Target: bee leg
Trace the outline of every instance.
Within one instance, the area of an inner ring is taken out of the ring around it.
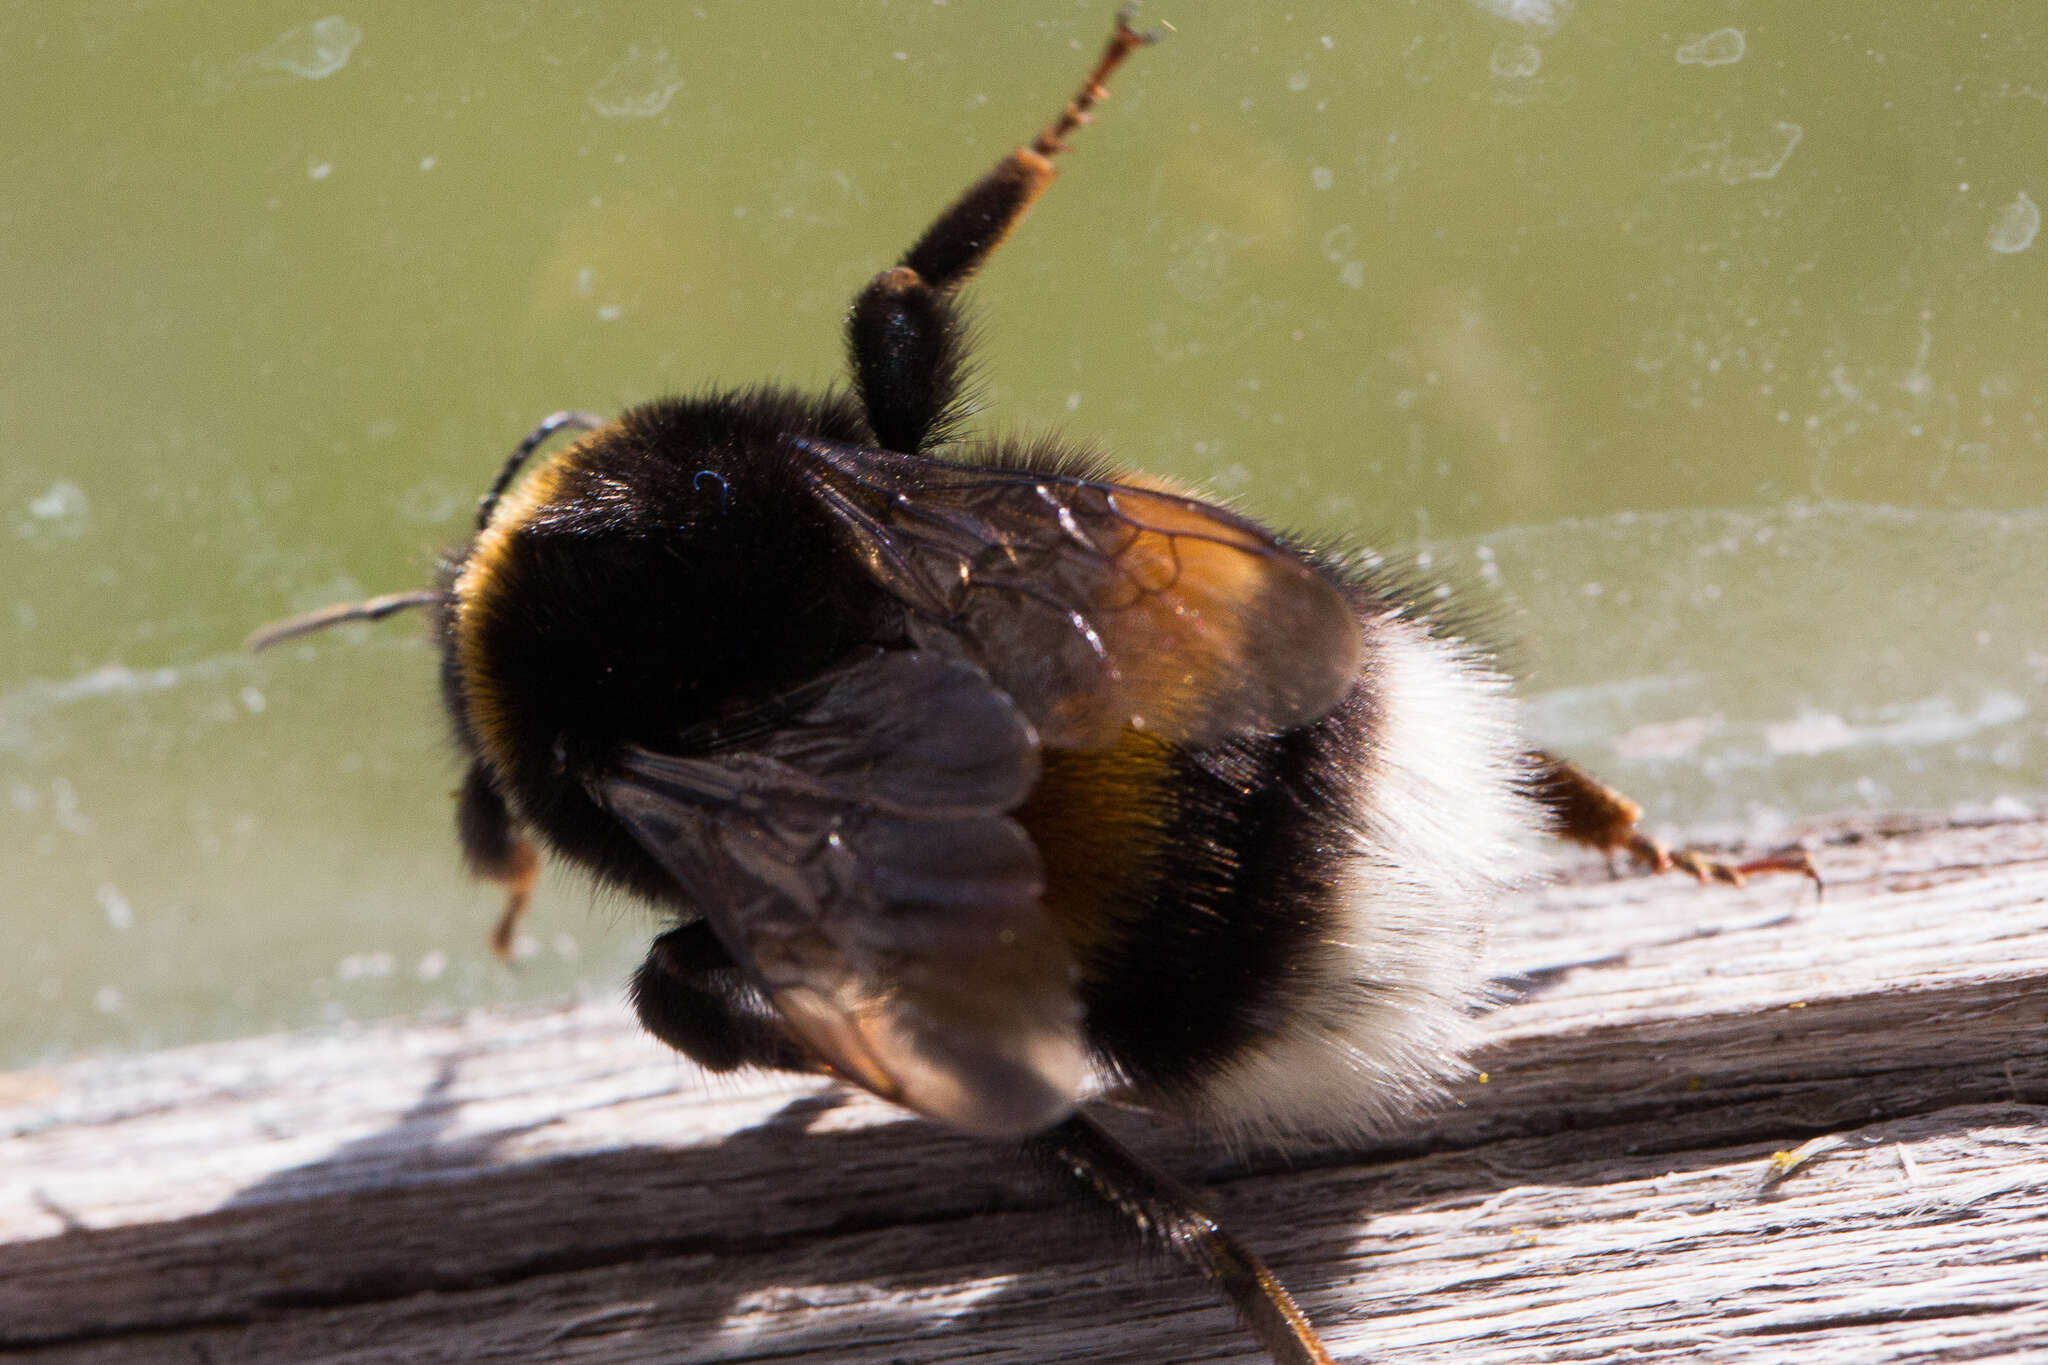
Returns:
[[[507,889],[507,901],[490,939],[493,953],[502,961],[510,962],[516,928],[526,910],[538,868],[538,855],[531,842],[518,833],[515,822],[484,765],[472,763],[458,797],[457,828],[465,863],[474,876],[497,883]]]
[[[943,441],[958,400],[967,333],[950,299],[999,245],[1054,176],[1053,157],[1066,149],[1066,136],[1088,120],[1091,107],[1108,94],[1102,83],[1135,49],[1151,39],[1130,29],[1128,11],[1118,15],[1117,26],[1095,69],[1058,116],[1031,143],[1012,152],[942,212],[896,266],[877,275],[855,300],[848,322],[848,346],[856,380],[873,431],[882,447],[912,453]]]
[[[1006,236],[1055,174],[1051,159],[1067,149],[1066,136],[1091,118],[1089,110],[1109,93],[1103,83],[1134,51],[1152,41],[1153,35],[1137,33],[1129,26],[1130,10],[1119,12],[1114,30],[1095,68],[1060,114],[1027,145],[1016,149],[947,208],[899,262],[936,290],[948,293],[966,281]]]
[[[950,301],[905,265],[878,274],[857,299],[848,320],[848,346],[859,393],[878,446],[912,454],[944,441],[957,409],[966,345],[965,329]]]
[[[1331,1365],[1331,1359],[1307,1319],[1263,1262],[1224,1231],[1191,1190],[1142,1161],[1091,1120],[1077,1113],[1026,1143],[1027,1151],[1053,1169],[1066,1184],[1106,1206],[1144,1239],[1181,1257],[1210,1280],[1227,1299],[1277,1365]]]
[[[1552,834],[1609,854],[1624,853],[1657,874],[1677,869],[1690,873],[1702,884],[1715,882],[1743,886],[1749,876],[1770,873],[1798,873],[1824,889],[1824,884],[1806,851],[1796,850],[1738,863],[1726,863],[1696,849],[1671,850],[1637,828],[1643,812],[1639,804],[1568,760],[1538,751],[1529,754],[1532,777],[1529,791],[1550,814]]]
[[[802,1072],[816,1071],[816,1064],[782,1030],[772,1007],[722,947],[706,922],[699,919],[657,936],[631,984],[630,996],[641,1023],[653,1037],[712,1071],[724,1072],[747,1066]]]

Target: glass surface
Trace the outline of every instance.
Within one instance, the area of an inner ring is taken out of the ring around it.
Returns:
[[[1112,3],[673,3],[300,6],[43,0],[0,8],[11,108],[0,147],[0,863],[10,950],[0,962],[0,1063],[540,995],[618,991],[650,923],[557,872],[542,883],[521,964],[504,970],[483,949],[498,898],[459,871],[447,794],[457,779],[417,618],[347,628],[252,659],[240,646],[252,626],[327,601],[425,584],[510,445],[544,413],[771,378],[818,386],[839,374],[844,305],[956,191],[1055,112],[1103,41]],[[1532,730],[1644,797],[1660,821],[1729,826],[1874,807],[2016,808],[2048,791],[2048,623],[2039,567],[2048,560],[2048,244],[2035,240],[2048,190],[2048,7],[2004,3],[1512,0],[1244,5],[1189,1],[1148,7],[1177,31],[1131,64],[1043,203],[975,285],[985,426],[1086,436],[1131,464],[1205,485],[1280,525],[1373,545],[1457,586],[1524,676]]]

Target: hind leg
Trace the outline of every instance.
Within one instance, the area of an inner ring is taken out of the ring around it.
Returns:
[[[1058,117],[1028,145],[1017,148],[946,208],[895,266],[878,274],[855,300],[848,322],[847,341],[858,390],[879,445],[912,454],[944,439],[960,394],[968,337],[951,297],[999,246],[1056,173],[1051,159],[1066,149],[1065,137],[1089,118],[1089,109],[1108,94],[1102,83],[1132,52],[1150,40],[1130,28],[1127,15],[1119,15],[1117,26],[1096,67]]]
[[[1717,882],[1741,887],[1749,876],[1770,873],[1798,873],[1821,885],[1821,880],[1807,853],[1799,850],[1731,864],[1697,849],[1671,850],[1638,828],[1643,812],[1639,804],[1568,760],[1538,750],[1530,755],[1532,774],[1531,793],[1548,812],[1554,835],[1609,854],[1624,853],[1657,874],[1677,869],[1689,873],[1702,883]]]

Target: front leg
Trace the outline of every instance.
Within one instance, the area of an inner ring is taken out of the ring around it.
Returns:
[[[1750,875],[1794,871],[1822,885],[1817,871],[1804,850],[1731,864],[1694,849],[1671,850],[1638,828],[1643,812],[1639,804],[1568,760],[1537,750],[1528,755],[1531,794],[1549,812],[1551,832],[1561,838],[1611,854],[1622,852],[1659,874],[1676,868],[1689,873],[1702,883],[1716,881],[1740,887]]]
[[[1095,69],[1059,116],[1029,144],[1013,151],[948,207],[895,266],[876,276],[855,300],[848,322],[848,346],[860,394],[878,443],[888,449],[914,453],[944,439],[959,394],[966,347],[965,329],[950,298],[1004,239],[1056,173],[1051,159],[1065,149],[1065,137],[1088,119],[1091,107],[1108,94],[1102,82],[1137,48],[1151,39],[1132,30],[1124,11]]]
[[[520,833],[517,823],[486,766],[479,760],[471,763],[458,796],[457,831],[466,866],[474,876],[494,882],[506,890],[506,902],[490,938],[492,952],[504,963],[512,960],[517,927],[526,912],[540,863],[534,845]]]

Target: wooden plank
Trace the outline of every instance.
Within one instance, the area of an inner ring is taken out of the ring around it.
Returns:
[[[45,1361],[1238,1361],[1258,1358],[1205,1288],[1168,1267],[1140,1266],[992,1145],[952,1136],[816,1082],[707,1078],[641,1036],[618,1005],[605,1002],[216,1045],[0,1077],[0,1356]],[[1434,1116],[1345,1150],[1237,1154],[1132,1114],[1110,1118],[1136,1145],[1208,1188],[1230,1224],[1271,1259],[1342,1356],[1405,1361],[2042,1359],[2048,1333],[2048,819],[1973,824],[1835,824],[1809,833],[1830,886],[1825,899],[1787,878],[1728,892],[1586,869],[1522,896],[1495,935],[1494,970],[1536,987],[1488,1017],[1483,1073]],[[1836,1139],[1775,1181],[1770,1155],[1820,1135]]]

